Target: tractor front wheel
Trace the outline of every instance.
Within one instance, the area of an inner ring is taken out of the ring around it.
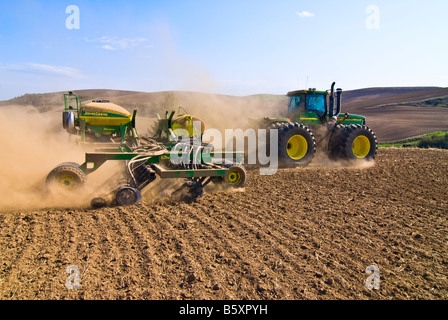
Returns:
[[[314,134],[304,125],[297,123],[286,123],[278,127],[278,158],[280,166],[307,166],[312,160],[316,150],[316,144]]]

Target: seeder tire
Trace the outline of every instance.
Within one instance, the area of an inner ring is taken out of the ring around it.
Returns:
[[[61,166],[70,166],[78,168],[81,166],[77,163],[75,162],[62,162],[64,163],[60,163],[58,166],[58,167]]]
[[[96,197],[91,200],[91,204],[92,208],[97,209],[107,207],[108,204],[106,200],[100,197]]]
[[[140,192],[138,189],[130,187],[124,187],[120,189],[119,189],[116,195],[115,199],[118,205],[121,206],[125,206],[132,205],[138,203],[142,200],[142,197]]]
[[[224,177],[224,182],[229,186],[236,188],[240,188],[244,187],[247,181],[247,172],[245,168],[241,165],[237,164],[230,166]]]
[[[68,191],[73,191],[82,187],[86,183],[87,178],[84,172],[80,169],[78,164],[72,162],[61,164],[54,168],[48,175],[46,179],[46,186],[52,189],[56,189]]]

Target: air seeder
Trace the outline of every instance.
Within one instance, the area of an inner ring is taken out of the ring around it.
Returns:
[[[342,88],[334,90],[335,82],[331,86],[331,90],[319,91],[315,89],[291,91],[287,93],[289,100],[287,114],[288,118],[273,118],[253,119],[249,121],[249,127],[254,128],[273,129],[278,129],[278,144],[274,150],[278,150],[279,164],[286,166],[307,166],[312,160],[317,148],[328,154],[331,159],[342,159],[357,160],[361,159],[370,160],[375,158],[377,147],[377,139],[375,134],[366,124],[366,116],[345,113],[341,114],[341,104]],[[336,109],[334,101],[336,95]]]
[[[114,181],[110,192],[114,194],[114,204],[122,206],[138,203],[141,199],[141,191],[158,177],[163,179],[178,178],[184,179],[189,199],[195,199],[202,196],[204,187],[212,182],[238,188],[245,185],[247,178],[246,170],[241,164],[245,153],[217,151],[211,146],[195,140],[205,129],[205,123],[199,118],[183,113],[174,118],[175,111],[167,112],[163,118],[158,115],[158,127],[154,136],[150,138],[139,136],[135,127],[136,110],[132,115],[123,108],[104,100],[96,100],[82,107],[78,96],[70,91],[65,97],[66,105],[63,115],[63,127],[71,134],[78,135],[80,143],[90,143],[98,147],[94,152],[86,152],[85,162],[81,164],[70,162],[60,164],[51,171],[46,179],[47,185],[51,190],[66,190],[75,191],[86,183],[88,175],[96,171],[107,161],[123,161],[124,169],[117,186]],[[105,199],[96,197],[92,201],[93,207],[108,205]],[[179,137],[177,129],[182,129],[185,135]]]

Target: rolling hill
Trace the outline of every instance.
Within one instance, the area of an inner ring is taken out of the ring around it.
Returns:
[[[365,115],[369,126],[375,131],[380,142],[392,141],[435,131],[448,130],[448,88],[434,87],[392,87],[388,88],[369,88],[343,91],[342,100],[342,112]],[[167,110],[176,110],[180,106],[184,107],[191,113],[203,118],[209,126],[220,129],[229,128],[237,128],[244,125],[247,119],[268,116],[272,117],[285,116],[287,97],[282,95],[262,94],[246,96],[237,96],[181,91],[143,92],[119,90],[90,89],[75,91],[83,102],[95,99],[107,99],[130,110],[136,109],[140,118],[155,117],[156,113],[162,114]],[[36,108],[40,113],[59,112],[63,104],[63,92],[39,94],[28,94],[5,101],[0,101],[0,107],[30,105]]]

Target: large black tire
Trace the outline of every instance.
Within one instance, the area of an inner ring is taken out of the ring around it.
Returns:
[[[266,155],[270,155],[271,151],[274,152],[278,152],[278,141],[271,150],[270,143],[270,130],[275,129],[279,129],[283,125],[288,123],[286,122],[276,122],[270,124],[265,128],[263,127],[259,129],[266,129],[266,134],[264,143],[258,139],[255,148],[252,146],[249,147],[248,143],[243,144],[245,145],[244,154],[244,164],[249,166],[251,165],[258,164],[258,162],[254,163],[249,162],[249,152],[253,153],[252,158],[258,159],[259,149],[264,148]]]
[[[61,164],[53,169],[48,175],[46,179],[46,186],[52,189],[58,190],[72,191],[82,187],[87,179],[85,173],[80,169],[78,164],[72,162]]]
[[[328,154],[330,158],[335,160],[336,159],[341,157],[339,154],[339,150],[341,146],[341,141],[343,133],[344,134],[346,125],[345,127],[345,125],[338,124],[340,125],[335,126],[332,131],[328,142]]]
[[[275,126],[274,129],[278,129],[278,159],[280,167],[303,166],[307,166],[312,160],[316,151],[316,144],[315,137],[311,130],[302,124],[298,123],[283,123]]]
[[[97,209],[107,207],[108,204],[106,200],[100,197],[96,197],[91,200],[91,204],[92,208]]]
[[[59,166],[56,167],[63,166],[72,166],[78,168],[81,166],[78,163],[74,162],[64,162],[57,165]]]
[[[334,130],[329,141],[329,152],[332,158],[338,158],[354,160],[361,159],[370,160],[374,160],[377,150],[377,138],[374,132],[368,127],[364,125],[339,125]]]

